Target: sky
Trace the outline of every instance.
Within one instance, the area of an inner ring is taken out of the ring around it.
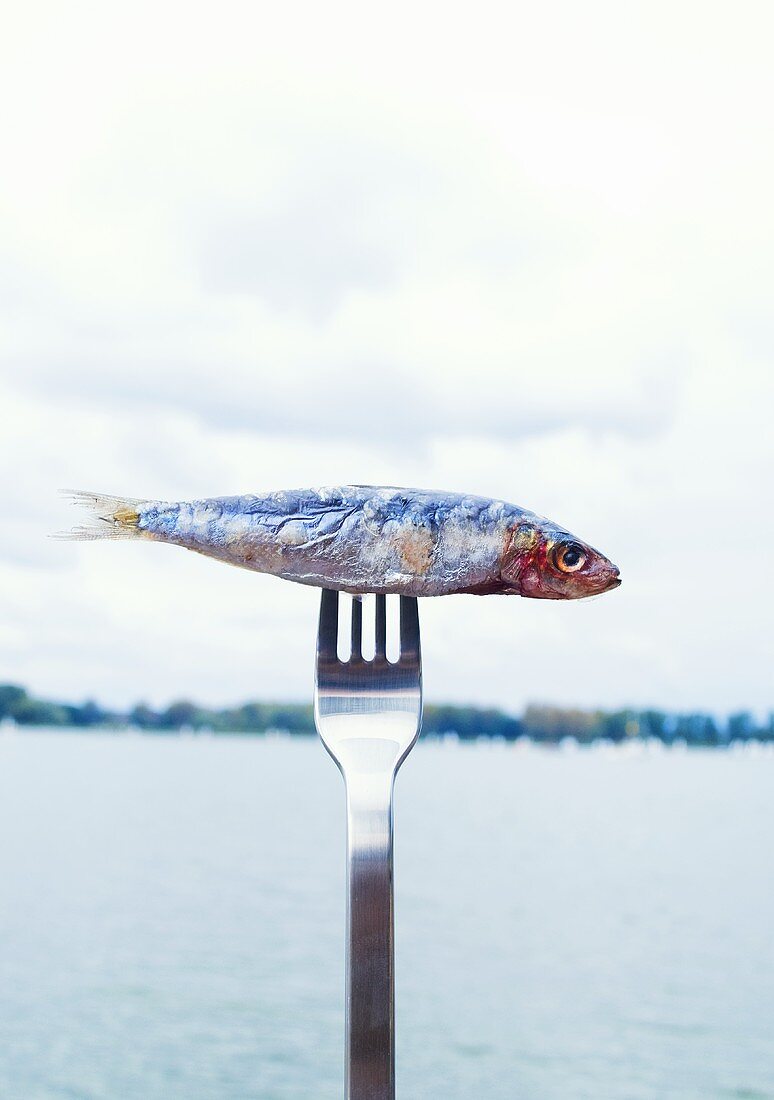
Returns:
[[[40,4],[33,1],[5,14],[0,62],[0,676],[46,696],[124,706],[141,698],[158,705],[186,696],[217,706],[254,698],[309,699],[318,599],[314,590],[223,566],[176,548],[130,543],[63,544],[47,536],[78,521],[56,490],[74,488],[169,500],[351,482],[442,488],[500,497],[548,516],[607,553],[621,568],[623,587],[597,599],[567,603],[508,598],[449,597],[421,602],[426,697],[519,709],[528,702],[764,712],[773,706],[774,260],[771,9],[766,3],[433,4],[100,3]]]

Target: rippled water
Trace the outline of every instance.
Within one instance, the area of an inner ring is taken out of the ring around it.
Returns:
[[[554,752],[503,746],[422,744],[411,755],[398,780],[396,822],[398,1094],[406,1100],[535,1100],[774,1097],[774,900],[771,871],[774,836],[774,756],[701,752]],[[342,982],[344,894],[342,785],[334,766],[315,741],[202,739],[27,733],[0,736],[0,1095],[6,1100],[323,1100],[342,1096]]]

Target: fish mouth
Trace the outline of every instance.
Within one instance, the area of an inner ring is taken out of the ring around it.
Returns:
[[[622,584],[622,580],[620,576],[616,575],[610,579],[602,591],[604,592],[611,591],[617,588]]]

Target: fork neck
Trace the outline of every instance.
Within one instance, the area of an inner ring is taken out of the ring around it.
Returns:
[[[344,773],[347,802],[349,849],[375,846],[384,850],[391,845],[394,773],[384,774]]]

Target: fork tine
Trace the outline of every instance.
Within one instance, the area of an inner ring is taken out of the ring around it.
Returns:
[[[337,655],[338,625],[338,592],[332,590],[324,589],[321,594],[320,612],[318,633],[317,652],[318,658],[329,659],[336,659]]]
[[[400,660],[409,659],[418,660],[420,653],[418,606],[416,597],[400,596]]]
[[[351,643],[351,658],[357,660],[362,657],[362,601],[357,597],[352,597]]]
[[[386,599],[385,595],[376,595],[376,602],[375,631],[375,660],[384,660],[386,656]]]

